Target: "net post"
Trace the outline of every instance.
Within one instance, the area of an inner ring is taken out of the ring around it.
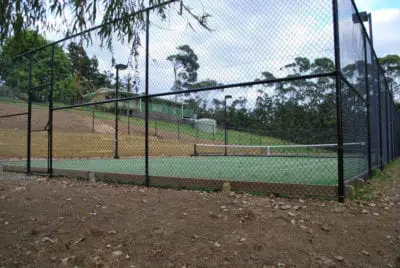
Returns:
[[[340,44],[339,25],[338,2],[337,0],[332,0],[333,20],[334,47],[335,61],[335,69],[336,99],[337,135],[338,153],[338,191],[338,202],[344,202],[344,197],[345,191],[344,187],[343,146],[343,136],[342,113],[342,107],[341,84],[341,74],[340,51]]]
[[[194,156],[198,156],[197,149],[197,145],[195,142],[194,147]]]
[[[270,157],[270,146],[267,146],[267,157]]]

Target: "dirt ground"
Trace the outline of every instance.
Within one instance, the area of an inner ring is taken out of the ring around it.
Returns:
[[[309,199],[289,199],[253,196],[235,193],[228,194],[193,191],[181,191],[112,184],[94,183],[59,178],[29,177],[19,174],[4,173],[0,179],[0,267],[224,267],[400,267],[400,168],[396,168],[396,180],[387,183],[368,201],[349,201],[343,204],[332,201]]]

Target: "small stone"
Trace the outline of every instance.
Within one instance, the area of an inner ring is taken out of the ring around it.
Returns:
[[[293,209],[295,210],[297,210],[301,207],[298,206],[294,206]]]
[[[332,230],[331,229],[328,225],[321,225],[321,229],[324,231],[328,232]]]
[[[291,212],[288,212],[288,215],[292,217],[295,217],[297,215]]]
[[[282,207],[281,205],[281,210],[287,210],[291,208],[291,205],[283,205]]]
[[[304,225],[300,225],[300,226],[302,229],[306,229],[308,228]]]
[[[145,199],[142,200],[143,203],[147,203],[148,201]]]
[[[371,207],[375,207],[377,205],[374,203],[370,203],[369,206]]]
[[[62,259],[61,262],[62,265],[66,265],[71,262],[75,260],[76,258],[77,257],[73,255]]]
[[[71,201],[73,199],[71,198],[67,198],[66,201]]]
[[[379,213],[374,212],[373,215],[375,216],[379,216]]]
[[[368,251],[364,250],[363,250],[360,252],[366,256],[369,256],[370,254]]]
[[[239,242],[243,242],[247,240],[247,238],[243,237],[241,238],[240,238]]]
[[[57,259],[57,257],[53,256],[49,259],[53,262],[55,262]]]
[[[127,254],[125,257],[126,260],[129,260],[130,258],[129,254],[128,256]]]
[[[110,235],[112,235],[117,233],[117,231],[116,230],[112,230],[107,233]]]
[[[344,259],[342,256],[338,255],[334,257],[336,258],[335,259],[338,261],[343,261]]]
[[[221,243],[220,245],[217,241],[215,242],[214,243],[214,247],[218,247],[217,248],[221,247]]]
[[[24,190],[27,188],[25,187],[15,187],[15,190],[18,191]]]
[[[306,202],[302,199],[299,199],[300,204],[301,203],[305,203]]]
[[[107,244],[106,247],[106,248],[110,248],[111,246],[111,244]]]
[[[391,239],[392,237],[389,235],[386,236],[387,239]]]
[[[290,221],[292,225],[295,225],[296,224],[296,220],[294,219],[293,219]]]
[[[89,182],[92,183],[96,183],[96,178],[95,173],[89,173]]]
[[[112,252],[112,255],[117,257],[122,255],[123,254],[122,251],[118,251],[120,250]]]
[[[188,216],[188,213],[183,213],[183,216]]]
[[[235,197],[235,192],[230,192],[229,195],[229,197]]]
[[[44,237],[40,240],[43,242],[46,242],[55,243],[56,241],[48,237]]]
[[[324,256],[323,256],[316,258],[316,261],[314,261],[320,265],[320,266],[325,267],[336,267],[336,265],[333,260],[330,259]]]
[[[361,212],[364,214],[368,214],[369,212],[367,210],[363,209]]]
[[[146,192],[146,190],[142,188],[138,190],[142,193]]]
[[[223,185],[222,190],[224,194],[229,194],[231,191],[231,183],[228,182],[224,182]]]
[[[198,239],[198,236],[194,234],[192,237],[194,239]]]

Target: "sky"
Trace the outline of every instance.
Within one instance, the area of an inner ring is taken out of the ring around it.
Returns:
[[[389,54],[396,54],[400,55],[400,28],[399,30],[400,22],[400,0],[355,0],[360,12],[365,11],[370,12],[372,15],[374,42],[377,53],[379,57]]]
[[[209,79],[225,84],[252,81],[262,77],[262,72],[271,72],[277,77],[285,77],[289,72],[284,66],[293,62],[296,57],[307,57],[312,61],[317,58],[326,57],[333,60],[333,34],[331,0],[254,0],[250,1],[236,0],[185,0],[186,4],[191,7],[193,13],[199,14],[205,11],[211,14],[209,21],[210,32],[199,26],[188,16],[178,16],[179,5],[171,9],[167,20],[161,21],[156,14],[151,15],[150,42],[150,94],[170,91],[174,81],[173,65],[166,57],[177,53],[177,46],[189,44],[199,58],[198,81]],[[359,10],[372,13],[374,39],[376,53],[380,57],[390,54],[400,54],[400,0],[355,0]],[[351,22],[352,9],[349,0],[339,0],[340,7],[344,9],[340,16],[343,46],[342,55],[344,64],[350,64],[362,56],[360,48],[362,44],[358,26]],[[113,56],[118,63],[127,63],[130,58],[128,45],[115,42],[113,54],[105,48],[100,48],[95,39],[94,44],[86,48],[89,55],[98,57],[100,70],[114,71],[111,62]],[[225,94],[233,94],[235,99],[243,96],[253,102],[259,94],[253,89],[233,89],[221,93],[215,92],[217,99]],[[139,50],[139,78],[142,92],[145,78],[144,57],[145,51],[143,45]],[[134,73],[132,67],[124,73]],[[142,44],[146,38],[142,35]],[[57,36],[50,38],[56,40]]]

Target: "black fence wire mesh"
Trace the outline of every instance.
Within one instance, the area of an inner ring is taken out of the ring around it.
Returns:
[[[156,6],[137,13],[144,21],[131,25],[137,30],[134,42],[124,42],[116,36],[106,44],[101,37],[100,26],[4,61],[0,65],[0,157],[9,160],[5,168],[13,171],[42,172],[57,175],[87,176],[90,171],[100,179],[129,182],[150,186],[217,190],[228,181],[234,191],[259,192],[292,195],[329,196],[343,200],[345,185],[358,178],[367,178],[373,169],[382,168],[396,158],[399,152],[399,115],[386,79],[355,5],[352,0],[282,1],[272,3],[260,0],[248,2],[238,1],[218,1],[204,2],[194,0],[186,3],[193,13],[204,11],[210,14],[207,27],[200,25],[189,15],[181,12],[179,3],[172,2],[164,5],[165,17],[161,17]]]

